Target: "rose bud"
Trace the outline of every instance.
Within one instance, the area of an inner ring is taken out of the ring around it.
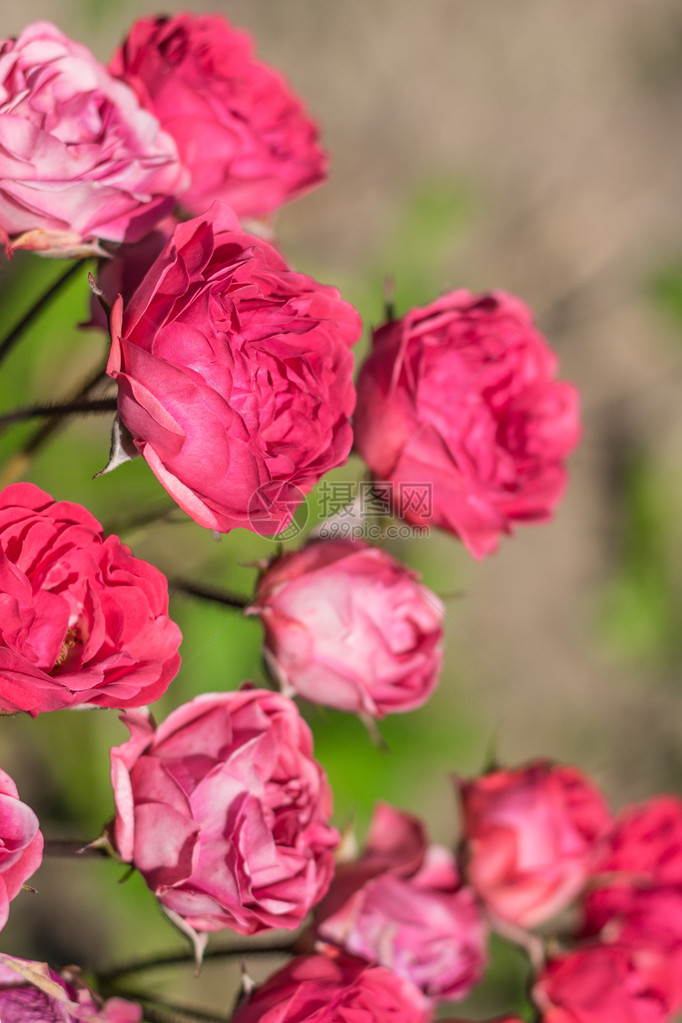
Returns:
[[[566,908],[580,892],[590,875],[599,852],[599,845],[610,824],[610,816],[603,797],[586,777],[576,769],[539,760],[517,769],[497,770],[470,781],[458,781],[463,820],[465,875],[493,915],[523,928],[535,927]]]
[[[177,709],[156,729],[147,712],[128,712],[121,717],[132,733],[128,742],[111,750],[112,778],[116,807],[113,841],[122,859],[138,869],[171,918],[182,918],[193,932],[207,932],[229,927],[244,935],[274,928],[295,929],[326,891],[333,872],[333,851],[340,837],[328,823],[331,812],[331,792],[322,768],[313,758],[311,733],[291,699],[269,691],[245,689],[235,692],[202,695]]]
[[[366,847],[358,861],[339,866],[329,891],[316,910],[317,934],[322,939],[342,946],[348,953],[379,964],[412,981],[430,1000],[460,1000],[481,978],[486,959],[486,928],[473,891],[461,884],[451,852],[443,847],[429,844],[419,819],[381,803],[374,812]]]
[[[168,616],[167,580],[154,566],[134,557],[116,536],[104,537],[100,523],[80,504],[55,500],[31,483],[8,485],[0,494],[0,713],[28,712],[34,716],[42,712],[83,705],[120,708],[140,706],[160,698],[179,669],[180,630]]]
[[[265,629],[265,658],[287,693],[296,693],[316,703],[379,718],[388,713],[408,711],[423,704],[435,688],[442,663],[443,605],[437,596],[417,582],[418,577],[384,550],[355,540],[318,540],[273,562],[260,581],[254,604],[246,613],[260,615]]]
[[[0,769],[0,930],[6,925],[9,912],[9,904],[22,889],[23,884],[38,868],[42,862],[43,838],[36,815],[27,805],[20,801],[16,786],[8,774]],[[0,1018],[5,1020],[0,1010]]]
[[[382,967],[371,966],[361,960],[340,956],[316,955],[294,959],[271,977],[262,987],[256,989],[234,1015],[232,1023],[337,1023],[341,1020],[356,1023],[428,1023],[431,1018],[427,1003],[420,991],[407,980]]]
[[[240,217],[262,217],[325,181],[328,158],[318,143],[318,130],[281,74],[253,58],[251,36],[233,28],[223,16],[182,13],[169,18],[153,17],[137,20],[109,65],[109,70],[133,88],[141,104],[153,113],[176,142],[183,162],[190,169],[191,181],[180,201],[193,214],[201,214],[217,199],[230,205]]]
[[[142,1023],[143,1017],[142,1007],[117,996],[105,1001],[94,994],[70,970],[61,975],[50,969],[46,964],[17,958],[0,953],[0,1018],[3,1023],[91,1023]]]
[[[118,299],[111,316],[112,346],[107,371],[118,383],[118,412],[137,449],[176,502],[200,525],[225,533],[238,525],[258,531],[262,500],[278,523],[268,533],[278,533],[288,524],[303,496],[328,470],[346,461],[353,438],[349,420],[355,400],[350,347],[358,338],[362,324],[356,311],[340,298],[338,291],[290,270],[272,246],[241,231],[233,212],[217,203],[205,216],[180,224],[125,308]]]
[[[674,979],[665,957],[656,951],[615,945],[607,946],[595,945],[579,949],[551,960],[538,979],[532,992],[533,1000],[542,1014],[542,1023],[654,1023],[665,1023],[674,1009],[671,995]]]
[[[600,935],[602,940],[630,943],[662,944],[677,956],[682,952],[682,801],[673,796],[660,796],[637,805],[626,807],[616,818],[595,868],[590,888],[583,902],[584,923],[582,932],[587,935]]]
[[[384,325],[374,332],[373,348],[358,377],[358,402],[354,420],[356,447],[377,481],[390,481],[398,495],[396,513],[413,525],[436,525],[457,535],[473,556],[480,559],[497,548],[500,534],[510,533],[514,522],[548,521],[566,486],[565,458],[579,440],[578,399],[574,386],[555,381],[556,359],[542,335],[535,329],[531,312],[518,298],[500,291],[476,295],[460,289]],[[431,486],[432,501],[417,499],[416,483]]]
[[[101,251],[98,241],[137,241],[174,207],[174,194],[185,186],[187,173],[180,165],[175,142],[160,126],[154,115],[141,107],[131,89],[111,76],[87,48],[73,41],[48,22],[30,24],[18,38],[0,41],[0,140],[0,240],[8,249],[27,248],[55,256],[72,256]]]

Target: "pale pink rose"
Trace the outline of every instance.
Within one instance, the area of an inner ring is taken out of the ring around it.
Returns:
[[[82,505],[55,500],[31,483],[9,485],[0,495],[0,711],[37,713],[82,705],[122,708],[143,705],[160,698],[179,669],[180,630],[168,616],[168,591],[166,579],[154,566],[134,557],[115,535],[105,538],[100,524]]]
[[[320,540],[274,561],[261,579],[253,606],[246,612],[260,615],[265,628],[265,655],[270,666],[287,691],[294,692],[314,702],[380,718],[386,714],[411,710],[423,704],[436,687],[442,662],[443,604],[436,595],[416,581],[419,577],[385,551],[358,540]]]
[[[186,184],[186,172],[179,163],[175,142],[160,126],[155,116],[141,107],[131,89],[111,76],[88,49],[68,38],[48,22],[38,22],[28,26],[20,36],[0,43],[0,240],[11,250],[19,248],[35,249],[49,255],[75,255],[99,251],[98,240],[135,241],[147,233],[162,216],[173,208],[175,193]]]
[[[431,1017],[426,1000],[418,989],[408,981],[383,967],[371,966],[361,960],[340,956],[316,955],[295,959],[276,973],[262,986],[256,989],[245,1004],[233,1015],[233,1023],[348,1023],[429,1023]]]
[[[0,769],[0,930],[6,925],[9,912],[9,904],[18,894],[27,880],[38,868],[42,862],[43,838],[36,815],[27,805],[20,801],[16,785],[8,774]],[[0,1018],[5,1019],[0,1011]]]
[[[191,172],[191,183],[182,196],[182,205],[195,214],[203,213],[216,200],[224,201],[243,217],[260,217],[325,181],[328,159],[319,144],[317,126],[307,115],[301,103],[280,73],[253,58],[250,35],[233,28],[223,16],[182,13],[171,17],[143,18],[134,23],[126,40],[110,62],[109,69],[134,89],[141,104],[151,111],[177,143],[181,158]]]
[[[139,1005],[117,997],[104,1000],[96,996],[71,972],[64,971],[63,976],[49,968],[47,964],[17,958],[0,953],[0,1018],[3,1023],[142,1023],[144,1013]]]
[[[540,760],[516,769],[497,770],[472,780],[459,782],[465,844],[466,877],[491,912],[504,920],[525,928],[536,926],[560,912],[576,898],[590,876],[599,853],[599,847],[612,821],[603,798],[594,785],[577,769]]]
[[[241,525],[267,534],[259,525],[264,504],[276,521],[268,534],[281,532],[289,523],[297,502],[328,470],[346,461],[353,440],[349,419],[355,401],[350,348],[361,332],[358,313],[341,299],[338,292],[288,268],[276,250],[260,239],[242,232],[232,211],[217,203],[205,216],[180,224],[126,307],[117,302],[112,313],[112,346],[107,371],[117,381],[119,416],[132,436],[136,448],[177,503],[201,525],[224,532]]]
[[[462,999],[481,978],[486,960],[486,927],[473,890],[462,884],[451,852],[443,847],[427,844],[427,837],[418,819],[381,803],[374,812],[366,846],[361,857],[355,862],[340,865],[327,895],[316,909],[317,932],[320,938],[342,946],[349,953],[386,967],[413,982],[430,1000]]]
[[[660,952],[617,945],[593,945],[578,949],[549,961],[533,988],[533,1000],[540,1010],[543,1023],[668,1023],[673,1009],[672,992],[676,983],[669,964]]]
[[[296,929],[315,902],[325,894],[333,872],[333,851],[340,837],[330,825],[331,792],[322,769],[313,758],[312,736],[293,702],[280,694],[248,688],[235,692],[202,695],[177,709],[157,729],[146,712],[125,713],[122,719],[131,731],[131,740],[111,751],[113,786],[116,804],[114,842],[123,861],[134,863],[164,908],[183,918],[193,931],[204,932],[229,927],[245,935],[272,928]]]
[[[394,487],[394,512],[412,524],[438,526],[456,534],[474,557],[481,558],[497,548],[500,534],[510,533],[515,523],[549,520],[567,484],[564,460],[579,440],[578,397],[573,385],[555,381],[557,359],[534,325],[531,311],[513,295],[500,291],[477,295],[458,289],[375,330],[372,350],[358,377],[358,402],[354,419],[356,448],[368,465],[376,481],[389,481]]]

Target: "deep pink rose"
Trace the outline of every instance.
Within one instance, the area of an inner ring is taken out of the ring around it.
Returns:
[[[138,242],[121,244],[114,249],[109,257],[98,259],[96,278],[96,284],[109,306],[113,306],[118,296],[122,296],[124,306],[130,300],[146,274],[169,240],[178,222],[174,215],[168,215],[154,229]],[[91,292],[90,303],[91,319],[82,327],[99,327],[108,333],[109,329],[108,317],[98,297]]]
[[[151,113],[141,107],[131,89],[111,76],[88,49],[65,36],[51,23],[37,22],[25,29],[18,39],[0,42],[0,241],[10,248],[36,249],[50,255],[72,255],[98,251],[98,240],[134,241],[142,237],[174,204],[174,194],[186,184],[186,174],[179,162],[175,143]]]
[[[615,819],[601,858],[596,866],[596,871],[608,873],[623,872],[631,876],[637,874],[643,883],[648,884],[654,881],[659,885],[682,887],[682,800],[672,795],[661,795],[639,804],[626,807]]]
[[[156,729],[146,712],[126,713],[122,719],[131,731],[131,740],[111,751],[113,788],[116,802],[115,844],[123,860],[134,864],[165,908],[180,917],[195,931],[212,931],[227,927],[247,935],[271,928],[295,928],[326,891],[333,872],[333,851],[340,836],[328,823],[331,812],[331,792],[322,769],[313,758],[312,736],[293,702],[280,694],[252,689],[201,696],[178,708]]]
[[[477,295],[460,289],[377,329],[372,350],[358,377],[358,403],[354,421],[356,446],[376,480],[392,482],[395,512],[412,524],[436,525],[456,534],[477,559],[497,549],[500,534],[509,533],[514,522],[548,521],[566,486],[565,458],[579,439],[578,400],[574,386],[555,381],[556,359],[542,335],[535,329],[531,312],[518,298],[500,291]],[[431,488],[430,498],[423,495],[426,487]]]
[[[673,796],[660,796],[640,804],[627,807],[616,819],[595,869],[590,889],[583,902],[584,919],[583,934],[598,935],[602,941],[657,948],[665,953],[679,982],[676,993],[676,1007],[682,1006],[682,801]]]
[[[616,945],[607,946],[595,945],[582,948],[550,960],[533,989],[533,999],[541,1012],[543,1023],[665,1023],[673,1010],[671,990],[675,982],[666,959],[659,952]]]
[[[9,485],[0,496],[0,712],[27,711],[32,714],[79,705],[121,708],[140,706],[160,698],[179,669],[180,630],[168,617],[167,579],[153,566],[133,556],[116,536],[104,537],[100,523],[81,505],[55,500],[31,483]]]
[[[585,933],[597,935],[602,943],[613,943],[638,949],[651,949],[663,956],[668,965],[671,981],[670,1000],[676,1010],[682,1009],[682,889],[668,887],[656,888],[642,888],[632,887],[617,910],[615,900],[616,891],[612,887],[589,895],[588,910]]]
[[[423,704],[435,688],[442,662],[443,605],[437,596],[416,581],[418,577],[388,553],[358,540],[318,540],[273,562],[260,581],[254,604],[247,613],[259,614],[265,627],[265,653],[269,664],[286,689],[317,703],[381,718],[388,713],[408,711]]]
[[[347,1023],[430,1023],[428,1004],[419,990],[407,980],[382,967],[371,966],[361,960],[340,956],[317,955],[294,959],[253,993],[245,1004],[233,1016],[234,1023]]]
[[[8,918],[10,901],[14,899],[21,890],[24,883],[38,868],[42,862],[43,839],[35,813],[27,805],[20,801],[16,786],[8,774],[0,769],[0,931],[5,925]],[[0,1019],[5,1020],[0,1010]]]
[[[677,797],[664,795],[653,798],[641,804],[626,807],[616,818],[598,860],[594,866],[592,886],[584,901],[585,933],[596,934],[608,923],[618,917],[626,917],[632,912],[641,913],[641,903],[638,910],[636,904],[640,899],[640,893],[673,889],[682,892],[682,802]]]
[[[73,975],[65,971],[62,977],[45,964],[17,958],[0,953],[0,1018],[3,1023],[142,1023],[143,1015],[141,1006],[120,998],[99,999]]]
[[[152,111],[176,142],[183,162],[190,169],[191,183],[182,196],[182,204],[194,214],[202,214],[216,200],[224,201],[241,216],[262,216],[326,180],[327,158],[319,144],[317,127],[280,73],[254,59],[249,34],[235,29],[221,15],[196,15],[185,12],[170,18],[158,17],[138,20],[109,65],[111,72],[126,81],[135,91],[142,105]]]
[[[338,291],[290,270],[272,246],[240,231],[234,213],[218,203],[205,216],[180,224],[125,309],[117,301],[112,314],[112,346],[107,372],[118,381],[119,414],[139,451],[176,502],[201,525],[224,532],[241,525],[271,535],[285,529],[302,497],[329,469],[345,462],[353,439],[349,419],[354,403],[351,347],[362,329],[358,313],[340,298]],[[271,516],[272,527],[261,528],[263,513]]]
[[[602,840],[610,824],[610,815],[602,796],[588,779],[575,768],[555,765],[546,761],[535,761],[521,768],[494,771],[473,780],[459,782],[465,842],[466,877],[492,913],[507,921],[525,928],[544,922],[568,906],[579,893],[590,875]]]
[[[486,959],[486,928],[473,891],[461,884],[452,853],[442,846],[428,846],[426,835],[418,819],[381,803],[374,813],[365,850],[357,861],[339,866],[329,892],[316,910],[317,932],[322,939],[342,946],[351,954],[379,964],[410,980],[432,1000],[462,999],[481,978]]]

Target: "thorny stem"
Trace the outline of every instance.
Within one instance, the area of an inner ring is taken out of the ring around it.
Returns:
[[[24,446],[21,453],[31,457],[63,423],[63,417],[59,415],[51,418],[46,423],[42,424]],[[83,383],[73,396],[72,400],[75,401],[87,399],[92,391],[100,384],[108,379],[104,368],[101,364]]]
[[[96,400],[84,399],[76,400],[62,404],[39,404],[19,408],[7,413],[0,415],[0,428],[33,418],[39,418],[44,416],[61,417],[77,414],[102,413],[117,410],[117,398],[105,398]]]
[[[57,295],[61,290],[75,275],[78,270],[82,269],[83,261],[79,259],[67,269],[42,295],[35,304],[18,322],[0,342],[0,365],[10,353],[21,337],[24,332]]]
[[[0,475],[0,486],[4,486],[22,477],[30,461],[42,448],[55,433],[66,424],[66,417],[59,415],[54,415],[36,429],[24,444],[9,460]],[[73,394],[70,400],[75,401],[88,398],[95,389],[107,379],[105,365],[98,365],[96,370],[87,377]]]
[[[245,598],[214,587],[199,584],[179,578],[169,578],[169,585],[171,589],[212,602],[237,609],[243,610],[249,606],[250,601]]]
[[[195,958],[193,953],[182,952],[156,956],[146,959],[142,959],[126,963],[111,970],[97,974],[99,983],[108,985],[119,978],[156,969],[186,964],[195,965]],[[242,957],[256,955],[288,954],[293,955],[296,949],[296,942],[290,940],[286,942],[267,944],[243,943],[206,951],[203,957],[203,961],[234,957]]]
[[[114,534],[127,543],[132,543],[131,538],[150,525],[164,522],[177,513],[181,513],[179,506],[174,502],[168,502],[163,505],[155,504],[146,510],[138,514],[118,519],[106,520],[104,524],[104,531],[106,535]]]

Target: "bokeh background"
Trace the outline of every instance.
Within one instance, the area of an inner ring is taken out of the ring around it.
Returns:
[[[338,287],[363,315],[367,331],[382,318],[382,280],[393,274],[398,313],[451,287],[506,288],[527,300],[561,359],[561,375],[577,383],[583,395],[584,439],[572,461],[570,490],[551,525],[521,529],[484,563],[474,563],[457,541],[443,535],[390,546],[445,598],[448,620],[446,667],[440,689],[426,708],[381,725],[390,755],[373,747],[359,721],[333,712],[308,711],[318,753],[334,786],[339,825],[355,820],[361,835],[377,798],[427,816],[435,838],[452,844],[458,834],[451,775],[479,771],[493,745],[499,758],[513,763],[539,754],[574,762],[597,779],[616,807],[665,789],[681,793],[682,401],[682,12],[678,0],[603,0],[598,4],[537,0],[344,0],[343,5],[301,0],[245,0],[173,3],[164,10],[219,11],[254,33],[260,56],[283,70],[319,120],[333,161],[329,184],[282,212],[278,242],[296,267]],[[160,569],[249,595],[256,572],[249,561],[272,554],[273,544],[240,531],[218,542],[179,513],[146,527],[138,522],[169,502],[141,459],[93,483],[90,478],[107,461],[109,420],[100,417],[72,422],[23,474],[58,497],[81,501]],[[180,945],[139,880],[116,885],[123,871],[112,863],[67,861],[44,866],[33,882],[41,893],[15,901],[0,947],[15,954],[97,966]],[[128,735],[113,712],[63,713],[2,721],[3,761],[50,835],[93,839],[114,809],[108,783],[108,748]],[[103,358],[106,338],[73,326],[87,317],[88,293],[82,275],[25,337],[0,374],[0,408],[63,397]],[[183,669],[157,708],[159,718],[197,692],[234,688],[245,678],[262,679],[259,625],[225,609],[173,595],[172,612],[184,630]],[[127,0],[26,1],[3,11],[3,35],[17,34],[27,22],[48,17],[106,61],[135,17],[158,12]],[[0,268],[3,333],[64,267],[21,253]],[[473,1018],[511,1009],[523,995],[521,958],[498,947],[489,982],[466,1007]],[[238,967],[210,966],[197,984],[189,971],[160,972],[152,982],[198,1005],[224,1007]],[[21,425],[0,437],[0,459],[8,458],[35,428]],[[341,482],[359,479],[363,467],[354,459],[333,478]],[[272,967],[259,961],[249,968],[256,977]],[[320,502],[309,499],[312,522]]]

